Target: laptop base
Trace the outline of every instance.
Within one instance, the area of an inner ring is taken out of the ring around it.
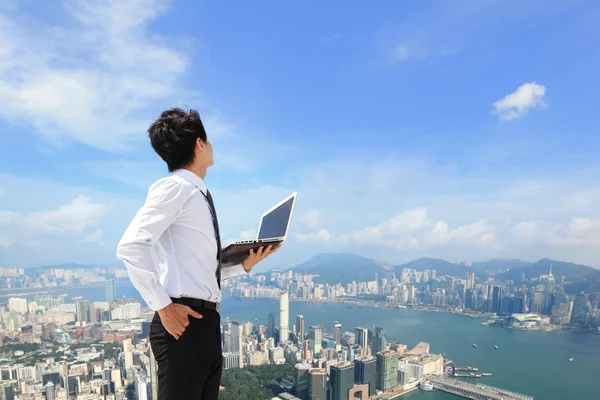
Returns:
[[[249,254],[250,250],[252,249],[256,251],[261,247],[266,247],[270,245],[276,245],[283,242],[282,238],[277,239],[271,239],[257,240],[246,243],[234,243],[223,249],[221,257],[221,263],[225,266],[238,264],[243,262]]]

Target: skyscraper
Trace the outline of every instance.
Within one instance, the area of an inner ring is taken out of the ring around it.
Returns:
[[[296,319],[296,325],[297,335],[299,342],[303,342],[304,340],[305,327],[304,326],[304,319],[303,315],[298,315]]]
[[[310,379],[309,386],[309,400],[327,400],[327,370],[318,368],[313,368],[309,370]]]
[[[107,279],[105,282],[105,298],[108,303],[112,303],[115,301],[116,297],[116,289],[115,280],[113,279]]]
[[[375,357],[371,356],[365,356],[367,357],[358,358],[354,360],[355,368],[355,375],[354,379],[356,384],[369,384],[369,389],[368,393],[371,397],[376,394],[377,370],[377,361]]]
[[[384,391],[387,391],[397,386],[398,372],[398,353],[390,350],[386,350],[377,354],[377,389]]]
[[[302,400],[309,400],[309,390],[310,378],[309,371],[312,367],[310,363],[300,363],[295,366],[297,374],[296,385],[296,396]]]
[[[355,331],[355,338],[356,344],[364,348],[368,347],[368,330],[367,328],[357,327]]]
[[[375,335],[373,341],[373,349],[372,354],[376,354],[386,349],[387,344],[386,342],[384,329],[380,327],[376,327],[375,330]]]
[[[149,380],[150,378],[152,400],[158,400],[158,384],[157,367],[157,363],[152,350],[151,345],[149,351],[150,367],[150,375]]]
[[[276,337],[275,336],[275,323],[274,314],[270,312],[268,312],[268,330],[267,337],[272,338]]]
[[[56,399],[55,388],[54,384],[52,382],[48,382],[45,386],[45,400],[54,400]]]
[[[309,341],[310,349],[312,350],[314,358],[318,358],[319,352],[320,354],[321,348],[322,335],[321,326],[315,325],[310,327],[309,334]]]
[[[13,400],[15,399],[14,395],[13,386],[10,384],[5,384],[3,385],[2,386],[2,395],[3,393],[2,399],[5,400]]]
[[[289,295],[287,291],[280,293],[280,326],[279,330],[280,338],[280,342],[286,342],[289,338]]]
[[[500,313],[502,309],[502,287],[498,286],[494,286],[493,288],[492,301],[492,309],[491,311],[496,313]]]
[[[341,327],[342,327],[341,323],[335,323],[334,326],[334,330],[333,332],[334,336],[334,340],[337,344],[338,343],[341,341]]]
[[[349,391],[354,387],[354,364],[351,362],[342,362],[330,367],[331,400],[349,400]]]
[[[76,313],[77,321],[92,322],[92,314],[91,310],[92,310],[90,302],[81,298],[76,301]]]
[[[549,315],[552,314],[553,298],[555,294],[556,288],[556,284],[555,279],[552,273],[552,263],[550,266],[549,273],[547,281],[545,296],[545,300],[544,305],[545,313]]]
[[[230,351],[239,355],[239,363],[238,367],[243,369],[243,325],[236,321],[231,321],[231,346]]]

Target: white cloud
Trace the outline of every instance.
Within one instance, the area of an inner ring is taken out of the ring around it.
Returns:
[[[370,226],[342,236],[338,239],[343,243],[354,243],[389,244],[398,246],[413,239],[413,233],[421,230],[428,222],[426,208],[420,207],[415,209],[403,212],[375,226]]]
[[[347,244],[365,244],[386,246],[401,250],[407,248],[431,248],[447,246],[473,246],[496,247],[494,228],[488,221],[480,220],[470,224],[459,226],[454,229],[450,229],[448,223],[441,220],[435,221],[429,218],[427,209],[423,206],[415,209],[403,212],[375,226],[370,226],[348,234],[342,235],[339,239],[340,243]]]
[[[327,242],[331,241],[334,237],[330,232],[325,229],[322,229],[315,233],[300,233],[296,234],[296,238],[299,242],[303,243],[318,242]]]
[[[454,230],[450,230],[447,223],[443,221],[437,221],[434,228],[425,237],[427,243],[435,246],[446,245],[486,246],[490,246],[495,245],[495,227],[486,220],[478,220],[476,222],[458,227]]]
[[[88,198],[84,196],[78,196],[69,203],[52,210],[23,214],[12,211],[0,211],[0,228],[9,235],[2,240],[5,246],[21,242],[38,243],[42,237],[81,237],[88,241],[99,238],[99,231],[89,232],[103,220],[109,210],[107,206],[101,203],[94,203]]]
[[[392,57],[394,61],[403,61],[407,60],[411,58],[411,53],[407,47],[403,46],[399,46],[395,48],[393,52]],[[413,54],[412,54],[413,57],[415,55]]]
[[[316,209],[310,208],[312,209],[308,209],[300,219],[303,224],[307,227],[310,228],[314,228],[320,224],[321,220],[322,217],[320,212]]]
[[[513,229],[515,235],[526,244],[540,244],[546,246],[574,247],[581,246],[600,246],[600,219],[576,217],[565,223],[548,220],[531,220],[518,223]]]
[[[91,233],[86,236],[85,235],[84,241],[90,243],[94,243],[103,244],[102,239],[102,234],[103,234],[102,230],[99,229]]]
[[[546,108],[546,104],[544,100],[546,93],[546,87],[535,82],[525,83],[519,87],[516,91],[507,95],[493,104],[494,110],[503,120],[510,120],[518,118],[526,114],[529,110]]]
[[[240,236],[241,240],[254,240],[256,237],[257,232],[253,229],[248,229],[250,230],[245,230],[241,232]]]
[[[55,143],[61,143],[66,139],[73,139],[94,147],[113,150],[122,148],[133,140],[144,136],[150,119],[154,117],[156,102],[182,95],[180,81],[188,66],[188,58],[183,51],[179,51],[175,40],[166,41],[159,36],[148,31],[149,24],[168,8],[169,0],[133,0],[88,2],[83,0],[63,0],[63,6],[67,13],[61,21],[51,26],[14,12],[0,19],[0,117],[17,122],[31,124],[36,131]]]

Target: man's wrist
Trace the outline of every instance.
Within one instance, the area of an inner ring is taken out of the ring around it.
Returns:
[[[164,313],[170,309],[174,303],[171,302],[161,309],[157,311],[159,315],[164,315]]]
[[[242,262],[242,267],[246,273],[250,272],[254,265],[249,264],[251,263]]]

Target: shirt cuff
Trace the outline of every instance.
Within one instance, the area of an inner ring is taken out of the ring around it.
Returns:
[[[148,305],[153,311],[157,311],[162,309],[172,303],[172,301],[170,297],[163,288],[162,286],[158,286],[155,292],[150,294],[145,294],[144,299]]]
[[[242,275],[247,274],[247,272],[243,267],[241,263],[240,264],[236,264],[231,266],[222,266],[221,276],[221,280],[232,278]]]

